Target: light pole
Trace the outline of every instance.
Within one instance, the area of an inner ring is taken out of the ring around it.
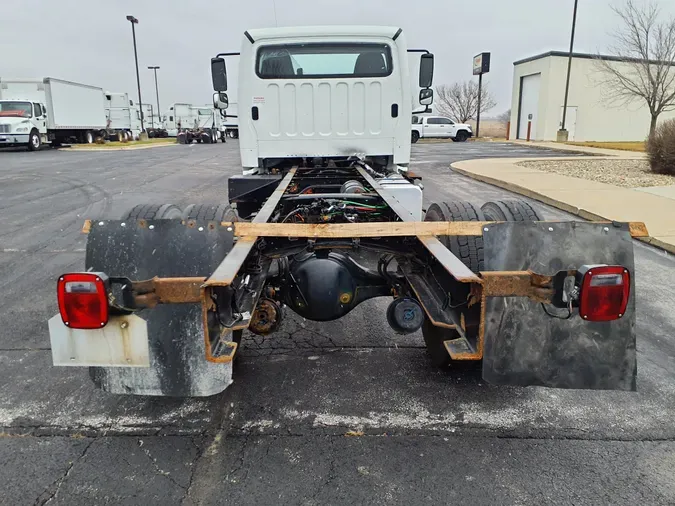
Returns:
[[[138,64],[137,49],[136,45],[135,28],[135,24],[139,24],[139,20],[133,16],[127,14],[126,19],[131,22],[134,49],[135,63],[137,80],[138,94],[138,101],[140,113],[141,125],[141,132],[145,131],[143,120],[143,114],[141,94],[140,79]]]
[[[157,66],[148,66],[148,70],[149,69],[154,71],[155,85],[156,89],[157,109],[157,113],[159,116],[160,112],[160,107],[158,90],[157,71],[161,67]]]
[[[565,142],[569,139],[569,134],[565,127],[566,127],[566,117],[570,79],[575,30],[578,0],[574,0],[574,4],[573,15],[568,62],[564,100],[562,120],[561,127],[557,134],[557,142]]]

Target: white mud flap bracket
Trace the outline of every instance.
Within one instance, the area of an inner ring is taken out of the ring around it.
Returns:
[[[58,313],[48,321],[49,327],[53,364],[57,366],[94,366],[117,367],[149,367],[150,363],[147,324],[145,320],[135,315],[112,316],[105,327],[99,329],[85,330],[68,328],[62,321],[61,317]]]

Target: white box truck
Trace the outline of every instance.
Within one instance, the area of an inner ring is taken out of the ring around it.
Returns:
[[[14,79],[0,78],[0,146],[26,146],[30,150],[37,150],[44,144],[58,145],[68,142],[93,143],[96,137],[104,135],[106,127],[106,120],[103,89],[96,87],[47,77],[40,79]]]

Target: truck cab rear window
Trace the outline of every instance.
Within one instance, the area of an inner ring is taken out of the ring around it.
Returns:
[[[258,49],[256,64],[256,72],[259,77],[265,79],[301,79],[324,78],[353,78],[384,77],[390,75],[392,71],[392,60],[390,47],[385,44],[378,44],[366,43],[361,44],[321,43],[312,44],[296,44],[263,46]]]

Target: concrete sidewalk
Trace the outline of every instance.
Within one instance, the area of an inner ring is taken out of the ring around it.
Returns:
[[[675,200],[643,191],[617,187],[612,185],[544,172],[517,164],[530,159],[503,159],[492,159],[472,160],[453,163],[451,167],[458,172],[467,176],[531,198],[589,220],[636,221],[645,223],[651,236],[643,240],[675,254]]]

